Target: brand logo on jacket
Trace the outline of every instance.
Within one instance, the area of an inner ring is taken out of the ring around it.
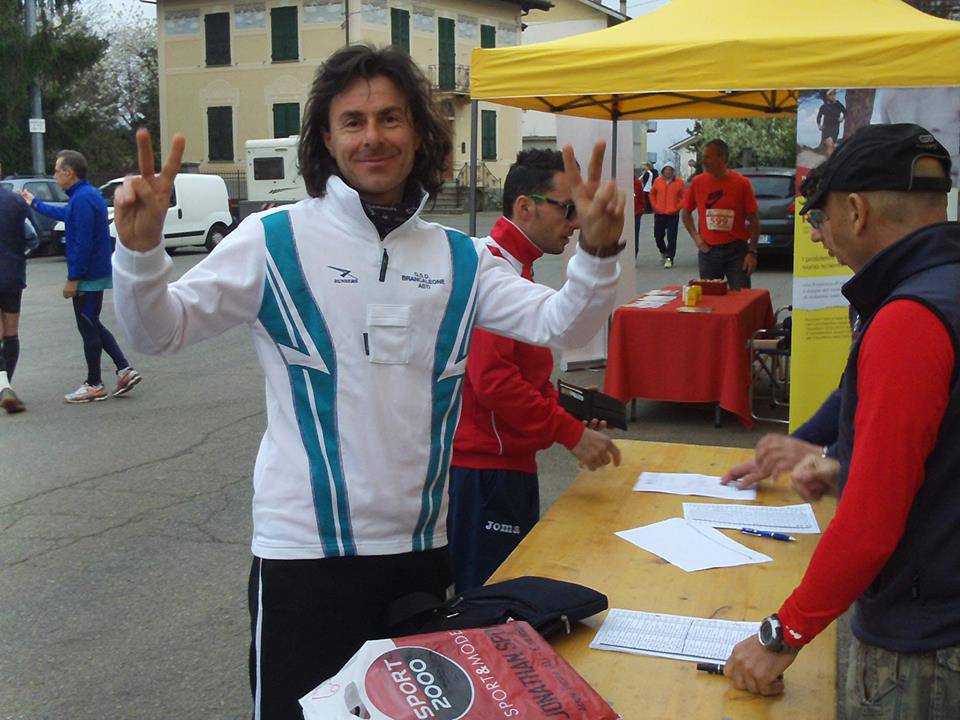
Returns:
[[[415,272],[411,274],[402,274],[400,279],[404,282],[409,282],[416,283],[419,289],[429,289],[435,285],[445,285],[447,281],[443,278],[432,279],[427,273]]]
[[[328,268],[339,273],[339,277],[334,279],[334,284],[339,284],[343,283],[354,284],[359,282],[358,278],[348,269],[341,268],[333,266],[328,266]]]

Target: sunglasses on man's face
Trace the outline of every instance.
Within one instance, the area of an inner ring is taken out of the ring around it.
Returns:
[[[814,209],[805,214],[806,219],[813,229],[820,230],[829,219],[825,211],[820,209]]]
[[[565,219],[569,221],[574,219],[577,213],[575,203],[571,202],[563,202],[538,194],[531,194],[526,196],[538,202],[544,202],[563,208]]]

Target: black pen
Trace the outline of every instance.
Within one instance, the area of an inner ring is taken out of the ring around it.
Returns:
[[[697,670],[700,671],[715,675],[724,675],[724,663],[717,663],[699,662],[697,665]]]

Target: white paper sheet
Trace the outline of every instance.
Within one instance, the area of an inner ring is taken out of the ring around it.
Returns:
[[[627,304],[631,307],[640,308],[648,308],[655,309],[663,306],[673,301],[676,298],[668,296],[643,296]]]
[[[720,567],[730,567],[771,561],[770,557],[755,551],[733,540],[711,527],[688,522],[681,518],[672,518],[657,523],[614,533],[619,537],[662,558],[688,572]]]
[[[726,528],[739,529],[744,527],[761,530],[803,534],[817,534],[821,532],[815,515],[809,503],[785,506],[763,506],[728,504],[698,503],[683,503],[684,515],[685,519],[696,524],[702,524],[716,528]]]
[[[756,488],[739,490],[733,485],[720,485],[720,476],[714,476],[691,473],[664,473],[642,472],[633,488],[634,491],[655,492],[685,495],[693,495],[745,501],[756,500]]]
[[[758,632],[760,623],[709,619],[628,610],[615,608],[610,610],[590,645],[591,648],[698,662],[725,662],[738,642]]]

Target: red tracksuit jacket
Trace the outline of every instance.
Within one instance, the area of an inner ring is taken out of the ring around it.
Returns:
[[[551,349],[519,342],[477,328],[473,333],[462,396],[462,412],[454,443],[452,466],[479,469],[501,469],[535,473],[537,469],[535,453],[558,442],[571,449],[581,438],[585,426],[559,406],[557,392],[550,379],[553,362]],[[533,281],[532,263],[543,254],[510,220],[500,217],[491,232],[490,252],[506,259],[525,279]]]

